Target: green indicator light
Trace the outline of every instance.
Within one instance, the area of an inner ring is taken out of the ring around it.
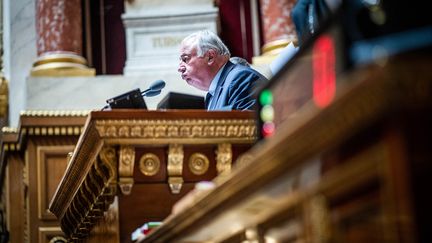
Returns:
[[[271,105],[273,101],[273,96],[271,91],[267,89],[262,92],[261,91],[260,97],[260,101],[261,105]]]

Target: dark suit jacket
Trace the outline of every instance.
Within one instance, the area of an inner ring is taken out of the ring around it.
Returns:
[[[206,101],[206,108],[209,110],[247,110],[252,109],[256,102],[256,88],[261,83],[267,81],[265,77],[255,70],[249,67],[239,64],[234,64],[228,60],[228,63],[224,66],[213,97],[211,98],[210,102]]]

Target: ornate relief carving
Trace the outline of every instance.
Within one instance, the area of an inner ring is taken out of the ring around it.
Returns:
[[[28,130],[28,135],[39,135],[50,136],[69,135],[80,135],[84,127],[80,126],[65,126],[63,127],[29,127]]]
[[[168,179],[168,183],[171,191],[173,194],[177,194],[180,193],[182,186],[182,185],[184,181],[182,177],[169,177]]]
[[[18,133],[18,129],[15,127],[8,127],[4,126],[6,127],[2,127],[2,133]]]
[[[160,160],[158,156],[152,153],[146,153],[140,158],[139,165],[140,172],[147,176],[151,176],[155,175],[159,172],[160,168]]]
[[[201,119],[192,119],[188,120],[184,120],[102,120],[96,121],[96,127],[101,137],[105,138],[109,137],[114,138],[172,138],[215,138],[238,139],[246,142],[256,140],[256,132],[255,121],[252,119],[248,120],[242,119],[223,120]]]
[[[216,159],[217,163],[216,166],[218,174],[220,174],[224,172],[229,172],[231,171],[232,157],[232,148],[231,144],[225,143],[221,144],[219,144],[216,153]]]
[[[90,110],[25,110],[20,113],[21,116],[40,117],[68,117],[87,116],[90,112]]]
[[[195,153],[191,155],[189,159],[189,168],[192,173],[196,175],[201,175],[207,172],[207,171],[209,167],[209,160],[204,154],[200,153]]]
[[[121,190],[124,195],[129,195],[130,193],[134,183],[133,176],[135,157],[135,151],[134,147],[130,146],[121,146],[120,150],[119,173],[119,186]]]
[[[109,206],[114,200],[116,191],[117,175],[117,158],[115,149],[111,147],[103,147],[96,160],[93,164],[83,183],[81,184],[79,189],[65,213],[63,217],[60,219],[62,228],[67,236],[69,240],[81,239],[88,235],[97,220],[103,217],[103,213],[107,210]]]
[[[175,144],[171,144],[170,146],[169,144],[168,159],[167,169],[168,175],[168,181],[171,191],[173,194],[177,194],[180,192],[183,182],[182,174],[183,166],[184,154],[183,149],[183,145]]]
[[[3,144],[4,151],[17,151],[21,150],[21,142],[26,135],[47,136],[81,135],[84,126],[66,125],[42,126],[33,125],[29,127],[25,127],[21,128],[21,133],[17,128],[9,127],[3,127],[1,132],[10,134],[15,133],[19,137],[18,142],[8,142]],[[24,111],[20,113],[21,116],[30,117],[74,117],[87,116],[90,111],[43,111],[33,110],[31,111]]]
[[[168,163],[167,168],[169,177],[170,176],[180,176],[182,175],[183,163],[184,158],[183,145],[177,144],[171,144],[170,146],[169,144],[168,159]]]
[[[133,175],[133,171],[135,158],[135,152],[134,147],[130,146],[121,146],[119,155],[120,153],[119,175],[122,176],[131,176]]]

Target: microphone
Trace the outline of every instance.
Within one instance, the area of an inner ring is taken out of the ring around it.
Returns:
[[[156,80],[151,84],[149,88],[141,92],[142,95],[145,96],[149,97],[154,96],[160,93],[161,89],[163,89],[165,86],[165,81],[161,80]],[[153,95],[150,95],[150,91],[155,93],[151,93]],[[159,91],[159,93],[157,93],[155,92]]]
[[[147,97],[152,97],[160,94],[161,92],[161,90],[154,90],[156,91],[151,90],[149,92],[148,90],[145,94],[141,95]]]
[[[108,104],[101,110],[111,107],[112,109],[125,108],[137,108],[148,109],[143,98],[144,96],[148,97],[152,97],[157,95],[161,93],[161,89],[165,88],[165,81],[161,80],[156,80],[151,84],[149,88],[141,92],[142,91],[138,88],[106,100]]]
[[[108,107],[104,107],[103,110],[106,108],[110,107],[113,109],[125,108],[126,109],[138,108],[147,109],[147,107],[141,93],[139,88],[135,89],[127,92],[112,98],[106,100],[107,104],[108,102]]]

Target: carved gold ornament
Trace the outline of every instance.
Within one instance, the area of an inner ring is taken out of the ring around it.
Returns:
[[[96,121],[96,128],[101,138],[155,138],[162,143],[171,142],[176,139],[190,139],[191,144],[203,141],[199,139],[219,139],[242,142],[246,142],[255,141],[256,137],[256,128],[254,119],[245,120],[243,119],[225,120],[183,119],[185,120],[104,120]]]
[[[192,173],[196,175],[201,175],[207,172],[209,167],[209,160],[204,154],[200,153],[195,153],[191,155],[189,159],[189,168]]]
[[[135,157],[135,150],[133,146],[121,146],[120,150],[119,167],[119,186],[121,190],[124,195],[129,195],[131,192],[134,183],[133,176]]]
[[[68,239],[74,242],[79,239],[88,236],[91,230],[98,220],[102,218],[106,209],[110,204],[114,202],[114,198],[116,194],[117,182],[117,162],[118,160],[116,150],[112,147],[103,147],[98,156],[93,163],[88,173],[84,179],[82,186],[78,189],[75,196],[64,210],[63,216],[60,219],[60,223],[63,230],[67,228],[64,232]],[[56,206],[53,211],[57,212],[58,207]],[[64,206],[60,209],[63,210]]]
[[[120,151],[120,155],[119,174],[121,176],[131,176],[133,175],[133,171],[135,158],[135,152],[134,147],[130,146],[121,146]]]
[[[220,174],[224,172],[228,173],[231,171],[232,157],[232,148],[231,144],[225,143],[221,144],[219,144],[216,153],[216,158],[217,162],[216,166],[218,174]]]
[[[170,146],[169,144],[168,159],[167,169],[168,175],[168,182],[172,193],[175,194],[179,194],[182,187],[183,181],[182,175],[183,165],[184,156],[183,145],[177,144],[171,144]]]
[[[146,153],[140,158],[139,165],[140,172],[147,176],[151,176],[155,175],[159,172],[160,168],[160,160],[158,156],[152,153]]]

